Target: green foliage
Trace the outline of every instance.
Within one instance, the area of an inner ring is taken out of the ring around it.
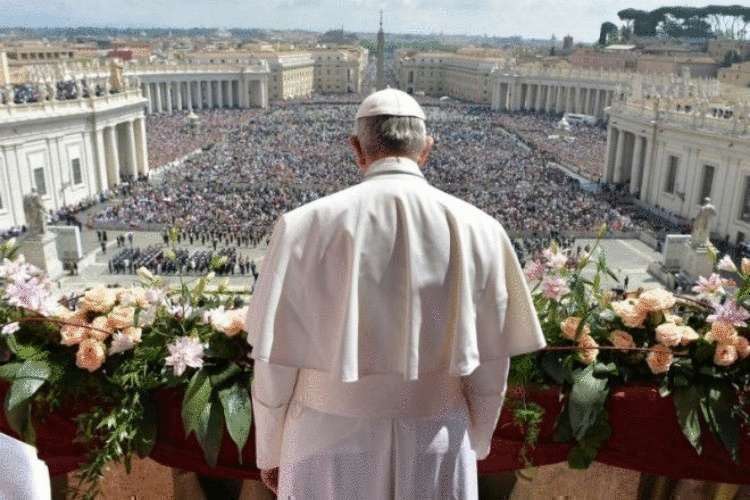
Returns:
[[[543,407],[535,403],[523,401],[512,405],[514,423],[520,427],[524,433],[524,441],[519,453],[521,460],[525,467],[532,467],[533,463],[529,457],[529,452],[534,449],[538,441],[542,422],[544,417],[545,411]]]
[[[248,439],[252,422],[251,405],[248,389],[238,382],[226,388],[221,389],[218,393],[225,416],[228,433],[238,448],[239,454],[239,460],[242,464],[242,451]]]

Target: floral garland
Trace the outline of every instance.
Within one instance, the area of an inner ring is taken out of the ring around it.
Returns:
[[[3,406],[7,422],[20,437],[31,444],[35,441],[34,422],[66,404],[88,401],[77,414],[78,439],[89,450],[88,461],[79,471],[75,495],[92,499],[98,492],[98,482],[109,462],[124,462],[129,469],[131,455],[148,456],[155,442],[157,418],[153,397],[159,388],[184,387],[181,415],[186,435],[194,432],[208,463],[215,466],[225,427],[241,454],[249,436],[252,419],[249,389],[252,367],[244,331],[247,309],[240,299],[228,291],[226,282],[209,291],[213,273],[171,291],[160,279],[144,269],[138,271],[140,286],[121,288],[96,287],[77,297],[55,300],[52,284],[40,270],[16,256],[12,241],[0,246],[0,294],[0,379],[11,383]],[[211,268],[224,265],[218,258]]]
[[[524,270],[528,281],[533,284],[532,295],[549,348],[543,351],[513,359],[510,382],[521,385],[550,384],[562,386],[566,401],[556,424],[555,439],[561,442],[575,442],[568,458],[570,467],[585,468],[595,459],[599,448],[609,437],[611,432],[605,407],[612,386],[641,380],[658,383],[661,396],[672,396],[678,421],[685,436],[697,451],[701,453],[701,421],[718,438],[734,460],[738,460],[742,429],[748,430],[747,397],[750,386],[750,345],[748,341],[750,312],[750,260],[743,259],[739,270],[728,256],[721,259],[710,276],[700,278],[692,290],[698,297],[677,296],[661,288],[632,291],[606,289],[602,284],[607,277],[619,282],[617,275],[608,266],[606,257],[597,240],[592,249],[577,255],[554,244],[543,252],[539,259],[528,262]],[[527,445],[536,438],[544,409],[516,403],[514,411],[517,423],[527,431]]]
[[[253,370],[244,328],[246,312],[243,302],[221,283],[211,290],[212,274],[171,289],[144,268],[138,271],[139,286],[124,288],[95,287],[78,296],[56,299],[51,282],[37,269],[25,262],[9,241],[0,247],[0,379],[10,384],[3,407],[7,421],[21,438],[33,444],[35,422],[68,403],[90,402],[77,412],[78,438],[89,451],[88,462],[80,469],[76,495],[95,497],[102,474],[109,462],[129,462],[132,455],[147,456],[155,443],[157,418],[153,399],[160,388],[184,388],[181,414],[186,434],[194,433],[209,464],[215,464],[225,428],[238,449],[240,458],[250,432],[252,420],[249,387]],[[694,290],[698,297],[680,297],[661,289],[630,291],[608,289],[602,284],[607,277],[618,280],[597,240],[592,249],[577,255],[554,244],[524,268],[548,346],[544,351],[513,358],[510,383],[518,386],[553,385],[562,387],[566,406],[556,423],[556,440],[575,443],[568,458],[571,467],[588,467],[611,432],[605,407],[612,386],[642,380],[659,384],[661,395],[674,398],[676,417],[688,441],[701,452],[701,422],[722,442],[734,460],[738,460],[740,439],[750,420],[746,411],[750,380],[750,328],[750,260],[743,259],[739,270],[727,256],[718,262],[716,273],[700,279]],[[529,453],[538,438],[544,409],[522,396],[509,401],[516,424],[527,430],[521,460],[532,466]],[[217,258],[212,267],[224,265]]]

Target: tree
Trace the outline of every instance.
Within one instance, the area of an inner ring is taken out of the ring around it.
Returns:
[[[605,46],[612,42],[612,38],[616,37],[618,32],[618,27],[613,23],[608,21],[601,24],[599,43],[600,46]]]
[[[733,49],[733,50],[728,51],[725,55],[721,64],[722,67],[730,67],[736,63],[742,62],[742,59],[737,51]]]

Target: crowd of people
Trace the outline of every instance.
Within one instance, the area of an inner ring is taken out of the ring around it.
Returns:
[[[173,247],[153,244],[143,248],[139,246],[123,246],[108,262],[108,271],[113,274],[134,274],[141,266],[158,275],[203,275],[210,271],[219,276],[242,275],[252,275],[256,280],[258,276],[258,268],[254,260],[239,254],[236,247],[227,247],[216,250]]]
[[[567,131],[560,127],[560,116],[521,112],[510,114],[495,114],[494,118],[498,124],[522,138],[527,144],[532,145],[540,152],[546,153],[551,161],[556,161],[569,168],[573,169],[582,176],[593,181],[600,181],[603,176],[603,168],[607,155],[607,129],[601,126],[582,123],[569,123]]]
[[[236,128],[237,124],[245,121],[258,112],[250,109],[235,110],[221,109],[199,111],[197,123],[193,124],[187,118],[187,112],[176,112],[170,115],[163,114],[147,116],[148,150],[149,164],[151,168],[157,168],[167,164],[203,147],[222,141],[227,132]]]
[[[101,226],[136,229],[177,226],[206,242],[238,237],[256,244],[267,238],[278,215],[358,182],[362,179],[346,140],[352,129],[356,104],[293,103],[246,115],[236,111],[217,112],[228,128],[232,122],[236,125],[226,132],[224,140],[184,161],[179,167],[165,171],[159,183],[136,182],[110,200],[107,207],[95,215],[92,222]],[[582,189],[578,182],[550,164],[560,152],[586,148],[580,146],[540,147],[532,140],[529,148],[521,147],[517,136],[507,133],[508,129],[523,135],[508,124],[508,120],[518,120],[521,128],[531,129],[536,120],[549,127],[553,120],[522,115],[502,116],[485,107],[460,104],[430,103],[425,105],[429,131],[437,140],[424,174],[430,183],[479,207],[499,219],[511,233],[550,234],[555,231],[592,232],[604,222],[616,231],[636,231],[643,228],[659,231],[669,229],[660,218],[635,206],[622,203],[622,193],[606,189],[596,193]],[[165,140],[168,144],[186,120],[184,115],[149,124],[149,149],[157,154]]]

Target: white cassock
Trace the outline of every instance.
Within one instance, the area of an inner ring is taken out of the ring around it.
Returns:
[[[0,432],[0,500],[49,500],[51,496],[50,480],[48,469],[45,463],[37,458],[37,452],[35,448]]]
[[[469,204],[430,186],[413,160],[401,157],[390,157],[372,163],[362,183],[284,214],[276,224],[249,310],[247,326],[255,365],[252,393],[257,445],[257,466],[262,469],[280,468],[279,499],[472,499],[477,497],[476,460],[486,458],[504,398],[510,356],[542,349],[546,345],[524,277],[507,234],[496,220]]]

